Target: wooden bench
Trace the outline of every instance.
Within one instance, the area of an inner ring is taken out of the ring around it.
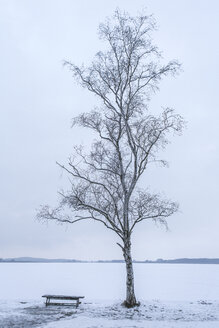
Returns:
[[[42,297],[46,298],[46,306],[51,305],[70,305],[74,305],[76,308],[81,304],[80,299],[85,297],[83,296],[74,296],[56,295],[43,295]],[[51,302],[51,300],[69,301],[72,301],[67,303],[63,302]]]

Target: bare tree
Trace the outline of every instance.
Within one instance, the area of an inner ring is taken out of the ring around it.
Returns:
[[[177,203],[167,200],[163,200],[158,194],[152,194],[147,190],[140,189],[138,183],[140,178],[150,163],[159,161],[163,166],[167,162],[157,159],[158,150],[165,147],[168,142],[167,136],[171,132],[180,133],[183,126],[183,118],[175,113],[173,109],[168,108],[162,109],[160,116],[149,114],[148,104],[151,94],[158,90],[159,81],[165,76],[169,74],[175,75],[181,66],[176,61],[172,61],[165,65],[160,64],[161,57],[157,48],[152,44],[151,33],[155,27],[153,17],[147,16],[130,17],[127,13],[121,13],[118,9],[112,18],[99,26],[99,37],[108,43],[108,51],[97,53],[90,67],[79,67],[69,62],[65,62],[76,80],[84,88],[88,90],[99,98],[101,104],[99,108],[88,113],[84,113],[73,119],[73,125],[89,128],[97,133],[97,140],[93,142],[90,152],[85,153],[82,146],[74,148],[75,152],[66,165],[57,164],[71,176],[71,189],[67,192],[61,192],[61,201],[57,209],[51,209],[47,206],[42,207],[38,215],[42,219],[73,223],[91,219],[100,222],[117,234],[120,240],[117,244],[121,247],[126,265],[127,275],[126,283],[127,287],[125,306],[132,307],[137,305],[134,289],[134,279],[131,252],[131,235],[136,224],[144,220],[152,219],[165,223],[166,218],[176,212],[178,208]],[[67,206],[71,211],[71,215],[64,214]]]

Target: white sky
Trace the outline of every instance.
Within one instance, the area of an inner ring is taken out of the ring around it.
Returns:
[[[218,214],[219,170],[219,105],[218,88],[219,68],[218,64],[219,48],[218,40],[219,24],[219,4],[217,0],[152,0],[148,1],[116,0],[106,1],[96,0],[90,1],[50,0],[0,0],[0,70],[1,74],[0,87],[0,149],[1,153],[0,170],[1,179],[0,188],[0,257],[34,256],[38,257],[88,259],[117,259],[122,257],[114,235],[99,224],[82,222],[71,226],[59,226],[55,224],[42,225],[35,220],[36,210],[41,203],[55,205],[57,200],[57,190],[68,186],[66,179],[55,163],[56,160],[65,163],[72,150],[73,145],[89,139],[89,131],[71,129],[71,118],[81,112],[90,110],[95,104],[95,98],[74,84],[70,73],[62,67],[62,60],[67,59],[77,64],[85,63],[89,64],[93,56],[104,45],[97,39],[97,26],[118,7],[134,15],[146,6],[149,14],[153,12],[160,28],[154,35],[155,42],[163,52],[164,58],[168,60],[177,58],[183,65],[184,72],[176,79],[168,78],[162,82],[160,92],[155,95],[151,103],[151,110],[165,106],[174,107],[188,122],[188,127],[183,136],[174,138],[164,155],[171,165],[169,169],[155,167],[147,172],[141,183],[156,191],[160,191],[180,203],[181,212],[168,220],[170,232],[149,222],[139,224],[133,236],[133,258],[138,259],[146,259],[188,257],[219,257],[219,219]]]

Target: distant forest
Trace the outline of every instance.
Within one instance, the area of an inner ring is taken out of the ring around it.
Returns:
[[[72,259],[48,259],[44,258],[24,257],[21,257],[17,258],[5,258],[7,259],[0,258],[0,262],[3,263],[122,263],[125,261],[121,260],[107,260],[87,261],[83,261]],[[133,260],[133,263],[139,263],[148,264],[152,263],[159,264],[219,264],[219,258],[181,258],[177,259],[170,259],[166,260],[162,259],[158,259],[154,261],[149,260],[139,261]]]

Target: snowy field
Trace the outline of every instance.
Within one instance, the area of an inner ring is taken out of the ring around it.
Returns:
[[[141,302],[141,307],[129,310],[125,309],[120,305],[125,296],[125,271],[124,264],[64,263],[30,263],[0,263],[0,328],[7,328],[11,327],[16,328],[38,327],[53,328],[104,328],[118,327],[137,328],[143,327],[152,328],[193,328],[200,327],[219,328],[219,265],[167,264],[134,264],[137,297]],[[79,295],[86,296],[79,308],[50,306],[46,308],[44,304],[43,294],[56,294]]]

